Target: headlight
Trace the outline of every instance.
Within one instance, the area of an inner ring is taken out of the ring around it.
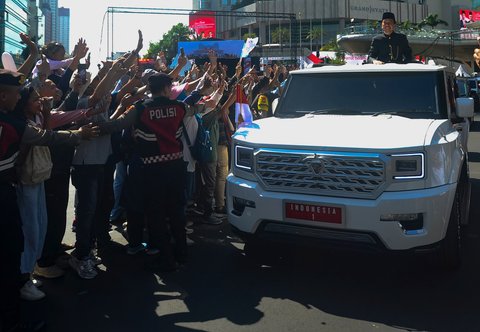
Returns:
[[[414,153],[412,154],[402,154],[392,155],[393,178],[398,180],[411,179],[419,179],[424,178],[425,174],[424,157],[424,153]]]
[[[235,145],[235,166],[240,169],[246,171],[252,171],[253,169],[253,148],[246,147],[237,145],[236,147]]]

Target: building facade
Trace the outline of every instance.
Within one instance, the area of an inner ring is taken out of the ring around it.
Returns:
[[[20,41],[19,33],[28,33],[29,22],[28,21],[28,0],[4,0],[0,2],[0,8],[2,20],[0,22],[0,53],[7,52],[11,53],[17,63],[22,62],[21,56],[24,46]]]
[[[28,23],[29,25],[28,30],[28,34],[38,45],[43,45],[45,40],[45,16],[43,12],[44,10],[41,6],[41,2],[38,0],[28,0]]]
[[[58,9],[58,19],[59,35],[58,42],[59,42],[64,45],[65,49],[67,53],[70,53],[70,42],[69,38],[70,32],[70,10],[71,9],[62,7]]]
[[[58,41],[59,37],[58,18],[58,0],[45,0],[48,4],[48,9],[45,13],[45,43],[48,43],[52,41]]]
[[[309,32],[316,27],[320,27],[323,32],[320,43],[322,44],[335,39],[337,34],[342,33],[344,29],[353,23],[362,23],[380,20],[383,12],[389,11],[395,14],[399,22],[409,21],[413,23],[419,23],[422,19],[431,14],[438,14],[439,18],[449,23],[446,28],[456,29],[458,21],[458,12],[460,8],[472,8],[472,2],[468,0],[408,0],[396,1],[374,0],[265,0],[261,1],[253,0],[193,0],[193,10],[224,10],[251,13],[267,13],[271,14],[290,13],[295,15],[295,20],[254,17],[217,16],[217,37],[225,39],[242,39],[246,33],[252,33],[258,36],[260,44],[267,44],[278,43],[279,38],[274,36],[276,30],[285,30],[289,33],[283,38],[294,44],[306,43]]]

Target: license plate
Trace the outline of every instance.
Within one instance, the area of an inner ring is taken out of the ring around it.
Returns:
[[[342,224],[342,209],[339,207],[326,206],[287,202],[285,205],[285,212],[286,218],[314,221],[321,222],[337,224]]]

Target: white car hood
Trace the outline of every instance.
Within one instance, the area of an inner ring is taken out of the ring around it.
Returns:
[[[435,132],[435,128],[430,128],[435,119],[410,119],[398,116],[386,114],[377,116],[365,115],[308,115],[298,118],[268,118],[256,121],[248,127],[238,129],[234,136],[236,140],[262,145],[275,145],[325,147],[344,147],[348,149],[387,149],[423,146],[427,137],[427,141],[432,137],[432,133],[428,134],[429,128]],[[432,127],[438,127],[442,121],[436,121],[437,125]]]

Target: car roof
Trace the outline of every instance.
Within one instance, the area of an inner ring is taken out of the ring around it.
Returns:
[[[323,73],[342,73],[349,72],[353,73],[368,72],[417,72],[421,71],[426,72],[439,71],[443,71],[447,69],[447,67],[440,65],[420,64],[414,63],[409,64],[389,64],[377,65],[373,64],[355,65],[351,65],[349,64],[337,66],[336,65],[330,66],[326,66],[293,71],[292,70],[291,74],[298,75],[306,74]]]

